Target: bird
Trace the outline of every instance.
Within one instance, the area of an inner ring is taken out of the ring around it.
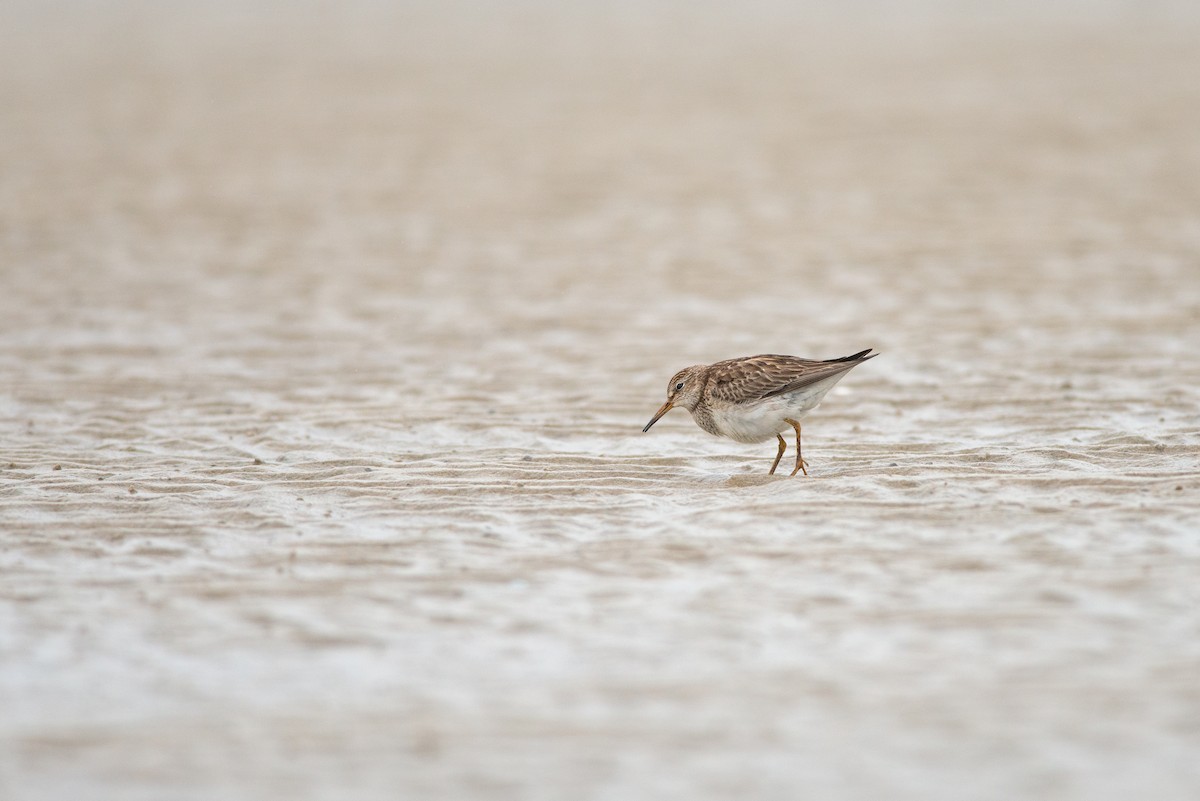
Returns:
[[[694,365],[678,371],[668,382],[666,401],[643,428],[643,434],[676,405],[687,409],[698,426],[710,434],[727,437],[742,443],[764,442],[775,436],[778,440],[778,451],[768,475],[774,474],[788,445],[781,434],[790,427],[796,433],[796,461],[791,477],[799,472],[808,475],[801,448],[801,420],[819,405],[825,394],[854,367],[878,355],[869,348],[849,356],[821,361],[786,355],[766,354],[730,359],[707,365]]]

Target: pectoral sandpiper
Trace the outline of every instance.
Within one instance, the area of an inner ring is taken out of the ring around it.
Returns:
[[[774,435],[778,440],[778,451],[769,473],[773,475],[788,445],[780,433],[791,427],[796,431],[796,461],[792,476],[801,471],[807,476],[806,463],[802,456],[800,420],[817,407],[827,392],[855,366],[875,356],[868,349],[847,357],[820,361],[791,356],[767,354],[726,360],[709,365],[697,365],[680,370],[669,381],[666,401],[644,428],[644,433],[674,406],[686,407],[699,427],[714,435],[728,437],[743,443],[764,442]]]

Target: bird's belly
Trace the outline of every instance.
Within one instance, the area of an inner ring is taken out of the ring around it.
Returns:
[[[799,420],[815,407],[815,403],[810,405],[789,403],[787,398],[779,397],[767,399],[751,405],[742,404],[721,409],[713,410],[713,421],[720,434],[739,442],[754,443],[772,439],[779,433],[792,428],[786,419]]]
[[[832,378],[787,394],[771,397],[752,403],[729,404],[712,410],[712,424],[719,434],[743,443],[754,443],[772,439],[775,435],[791,428],[787,420],[799,421],[816,408],[827,393],[843,376],[839,375]]]

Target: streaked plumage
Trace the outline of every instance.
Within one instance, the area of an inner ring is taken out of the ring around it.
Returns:
[[[825,394],[855,366],[875,356],[868,349],[846,357],[822,361],[783,355],[766,354],[689,367],[677,372],[668,383],[667,400],[642,431],[646,431],[671,408],[678,406],[688,409],[696,423],[707,432],[746,443],[763,442],[774,436],[779,440],[779,450],[769,473],[774,473],[786,448],[781,432],[793,427],[796,432],[797,460],[793,475],[802,470],[807,475],[801,452],[800,420],[818,406]]]

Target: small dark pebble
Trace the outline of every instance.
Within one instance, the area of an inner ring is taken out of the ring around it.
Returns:
[[[53,466],[53,470],[58,471],[62,470],[62,468],[61,464],[56,464]]]
[[[892,467],[896,467],[900,466],[897,464],[899,463],[893,462],[888,466]]]
[[[1183,489],[1184,488],[1180,485],[1178,485],[1175,487],[1175,491],[1182,491]]]
[[[261,465],[264,463],[261,459],[256,457],[253,461],[254,466],[255,465]]]

